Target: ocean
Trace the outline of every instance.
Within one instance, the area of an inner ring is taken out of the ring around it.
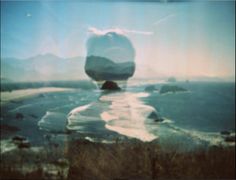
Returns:
[[[219,82],[177,82],[172,84],[186,89],[188,91],[160,94],[160,88],[167,83],[154,83],[150,84],[143,82],[129,83],[123,91],[104,91],[94,88],[85,89],[81,88],[66,90],[68,91],[45,92],[15,101],[13,100],[1,105],[1,123],[19,128],[18,134],[28,137],[37,144],[44,139],[42,137],[45,133],[58,134],[72,134],[78,137],[97,142],[111,143],[119,139],[125,138],[130,139],[135,138],[146,142],[157,141],[165,148],[175,147],[184,150],[190,150],[211,145],[233,145],[233,142],[225,142],[225,136],[220,132],[225,131],[235,135],[235,83]],[[163,120],[157,121],[149,116],[154,113]],[[3,138],[11,136],[11,132],[6,131],[1,134]],[[156,87],[151,92],[144,89],[151,85]],[[22,120],[15,116],[19,113],[23,115]]]

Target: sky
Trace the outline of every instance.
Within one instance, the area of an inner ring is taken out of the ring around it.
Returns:
[[[114,31],[123,34],[129,38],[135,49],[135,59],[137,67],[137,71],[136,76],[155,77],[165,75],[172,76],[178,76],[186,78],[193,76],[228,77],[235,76],[235,1],[210,1],[188,2],[156,3],[158,2],[114,2],[114,3],[102,1],[98,2],[79,2],[73,1],[69,2],[63,1],[17,1],[3,1],[1,4],[1,57],[7,57],[26,58],[41,54],[50,53],[62,57],[86,56],[86,40],[93,34],[105,33],[109,31]]]

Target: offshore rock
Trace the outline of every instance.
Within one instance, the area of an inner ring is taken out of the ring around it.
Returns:
[[[102,85],[101,89],[106,90],[120,90],[120,87],[117,85],[118,84],[112,81],[107,81]]]

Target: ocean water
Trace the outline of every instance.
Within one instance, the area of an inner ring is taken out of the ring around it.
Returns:
[[[220,134],[221,131],[228,131],[235,135],[235,83],[198,82],[182,83],[175,83],[175,85],[185,88],[188,91],[174,93],[160,94],[158,90],[150,92],[146,92],[145,89],[149,84],[139,83],[128,84],[125,90],[115,92],[103,91],[96,89],[67,91],[63,92],[46,93],[26,99],[16,106],[10,103],[6,106],[2,107],[3,113],[1,118],[2,122],[7,121],[22,129],[23,135],[32,136],[32,132],[25,129],[30,125],[31,129],[38,128],[41,132],[58,133],[62,133],[72,132],[92,141],[111,142],[118,137],[136,138],[142,141],[151,141],[156,140],[166,147],[175,145],[181,147],[195,148],[199,146],[214,145],[232,145],[232,143],[226,143],[223,135]],[[164,119],[162,122],[157,122],[150,117],[151,112],[156,114]],[[26,120],[21,122],[15,119],[15,114],[20,112],[24,115]],[[164,84],[156,82],[155,87],[158,89]]]
[[[94,137],[98,134],[106,133],[104,129],[118,133],[125,136],[139,139],[143,141],[151,141],[157,139],[164,144],[178,144],[187,145],[192,144],[193,146],[210,144],[213,145],[226,144],[223,136],[219,133],[226,130],[234,134],[235,128],[235,85],[232,83],[178,83],[177,85],[189,90],[185,92],[161,94],[158,91],[148,92],[143,91],[147,85],[139,85],[127,87],[126,91],[116,92],[110,93],[102,92],[97,99],[92,101],[86,105],[77,107],[68,114],[68,123],[67,128],[81,133],[95,133]],[[148,116],[153,112],[164,118],[164,122],[156,122]],[[156,88],[160,88],[162,84],[156,84]]]

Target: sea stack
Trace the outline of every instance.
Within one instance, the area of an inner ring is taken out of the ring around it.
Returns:
[[[101,89],[106,90],[120,90],[121,88],[117,85],[118,84],[112,81],[104,81],[106,82],[102,85]]]

